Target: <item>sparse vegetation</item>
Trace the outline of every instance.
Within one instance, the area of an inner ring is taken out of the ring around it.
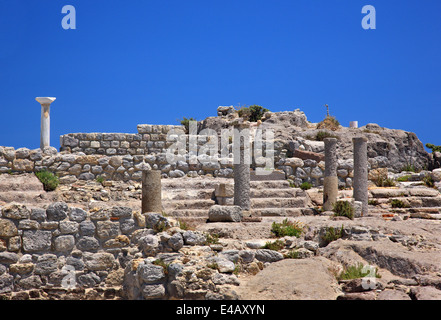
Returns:
[[[354,216],[354,209],[350,202],[340,200],[335,202],[333,207],[334,215],[335,216],[343,216],[347,217],[352,220],[353,220]]]
[[[57,187],[59,185],[59,181],[58,176],[46,170],[42,170],[38,172],[35,172],[35,174],[42,184],[45,191],[54,191]]]
[[[180,124],[184,126],[187,134],[188,132],[189,134],[189,125],[190,121],[197,121],[197,120],[191,117],[191,118],[182,117],[184,118],[181,121],[180,119]]]
[[[427,174],[423,179],[424,184],[428,187],[430,188],[434,188],[435,186],[435,182],[430,174]]]
[[[317,124],[317,129],[329,129],[327,130],[335,131],[339,129],[340,125],[339,121],[333,116],[326,116],[326,118]]]
[[[395,181],[393,179],[383,176],[379,175],[375,177],[373,182],[374,182],[376,186],[381,187],[392,187],[396,185]]]
[[[307,190],[312,188],[312,184],[308,182],[303,182],[300,186],[301,189],[303,190]]]
[[[370,273],[369,267],[371,266],[364,266],[363,264],[359,263],[359,264],[351,266],[346,267],[341,273],[336,276],[337,280],[348,280],[362,278],[370,275],[371,271]],[[378,272],[378,268],[375,268],[375,272],[374,273],[376,278],[381,278],[381,276]]]
[[[343,234],[344,228],[342,224],[341,228],[327,227],[326,226],[326,230],[324,234],[321,238],[325,245],[325,246],[334,241],[343,237]]]
[[[432,153],[435,152],[441,152],[441,146],[437,146],[430,143],[427,143],[425,146],[433,151],[432,152]]]
[[[302,223],[297,221],[290,221],[287,219],[285,219],[280,223],[273,222],[271,230],[272,233],[278,238],[286,236],[291,236],[300,237],[300,236],[303,232],[304,227]]]
[[[413,172],[417,173],[421,171],[422,170],[420,170],[412,164],[410,163],[408,163],[399,171],[403,172],[401,171]]]
[[[242,107],[242,108],[238,110],[238,115],[246,120],[250,121],[251,122],[256,122],[259,120],[261,120],[264,114],[269,111],[269,110],[258,105],[253,105],[249,107]]]
[[[164,271],[164,274],[167,275],[168,273],[168,268],[170,264],[171,263],[165,263],[163,260],[159,259],[155,259],[157,260],[153,261],[153,264],[156,265],[163,267]]]
[[[214,244],[218,244],[219,242],[219,235],[214,233],[212,234],[207,234],[206,237],[206,243],[207,245]]]
[[[391,199],[390,203],[391,203],[392,208],[409,208],[410,206],[406,203],[399,199]]]
[[[103,184],[106,180],[103,176],[99,175],[101,176],[97,176],[95,180],[102,185],[103,185]]]
[[[299,253],[298,251],[293,249],[294,250],[290,250],[286,255],[285,253],[284,258],[289,259],[299,259]]]
[[[280,240],[276,240],[273,242],[266,242],[262,249],[268,249],[276,251],[278,251],[284,248],[284,242]]]
[[[319,131],[315,136],[315,140],[318,141],[322,141],[326,138],[337,138],[338,140],[338,137],[326,131]]]
[[[379,204],[378,200],[374,199],[370,199],[369,201],[368,199],[368,204],[371,205],[375,206]]]
[[[409,181],[409,180],[411,176],[410,175],[407,175],[397,178],[397,181],[400,182],[405,182]]]

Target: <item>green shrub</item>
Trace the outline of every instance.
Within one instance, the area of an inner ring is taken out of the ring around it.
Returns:
[[[155,265],[161,266],[163,268],[165,276],[166,275],[168,274],[168,268],[170,264],[171,263],[166,263],[161,259],[156,259],[156,260],[152,262]]]
[[[312,184],[308,182],[303,182],[300,186],[301,189],[303,190],[307,190],[312,188]]]
[[[413,165],[414,164],[407,163],[406,165],[402,167],[400,171],[414,172],[416,173],[422,171],[420,170]]]
[[[193,118],[189,118],[183,117],[183,120],[180,120],[180,124],[184,126],[186,131],[187,134],[189,131],[189,125],[190,121],[197,121],[197,120]]]
[[[374,180],[375,185],[379,187],[392,187],[396,185],[395,181],[393,179],[382,176],[377,176]]]
[[[214,233],[212,234],[207,234],[206,237],[206,243],[207,245],[212,244],[218,244],[219,242],[219,235]]]
[[[286,254],[285,253],[284,258],[289,259],[299,259],[299,252],[296,250],[291,250]]]
[[[325,246],[334,241],[343,237],[343,234],[344,228],[342,224],[341,228],[327,227],[326,226],[326,230],[323,236],[321,236],[321,238]]]
[[[284,248],[284,242],[280,240],[277,240],[273,242],[266,242],[262,249],[268,249],[276,251],[278,251]]]
[[[410,175],[407,175],[397,178],[397,181],[400,182],[407,182],[411,176]]]
[[[335,202],[333,207],[334,215],[335,216],[343,216],[347,217],[352,220],[354,217],[354,209],[350,202],[346,201],[341,201],[341,200]]]
[[[397,199],[391,199],[390,203],[391,203],[392,208],[409,208],[410,206],[402,201],[403,200]]]
[[[96,177],[96,181],[102,185],[103,185],[103,183],[107,180],[102,176],[101,175]]]
[[[56,189],[59,184],[59,181],[58,176],[46,170],[42,170],[38,172],[35,172],[35,174],[40,181],[43,185],[45,191],[52,191]]]
[[[278,238],[286,236],[291,236],[300,237],[300,236],[303,232],[303,228],[304,228],[303,224],[297,221],[290,221],[287,219],[283,219],[282,223],[278,223],[274,222],[272,224],[271,232]]]
[[[238,110],[238,115],[246,120],[250,121],[251,122],[256,122],[262,118],[265,112],[268,112],[269,110],[258,105],[253,105],[249,107],[244,107]]]
[[[315,136],[315,140],[318,141],[324,141],[325,138],[337,138],[338,140],[338,137],[326,131],[319,131]]]
[[[432,150],[432,154],[434,152],[441,152],[441,146],[438,146],[428,143],[427,142],[426,147]]]
[[[369,269],[364,272],[363,271],[364,265],[360,263],[357,265],[349,266],[342,271],[337,277],[337,280],[348,280],[362,278],[367,276],[370,275]],[[377,278],[381,278],[381,276],[378,272],[378,268],[375,268],[375,277]]]
[[[430,174],[427,174],[423,179],[424,184],[428,187],[433,188],[435,187],[435,182]]]

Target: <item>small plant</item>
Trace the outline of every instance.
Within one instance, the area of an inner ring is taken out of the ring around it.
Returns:
[[[401,171],[413,172],[417,173],[421,171],[413,165],[414,164],[408,163],[399,171],[403,172]]]
[[[206,237],[206,243],[207,245],[212,244],[218,244],[219,242],[219,235],[214,233],[212,234],[207,234]]]
[[[437,146],[429,143],[428,142],[425,146],[433,151],[432,152],[432,153],[437,152],[441,152],[441,146]]]
[[[339,129],[340,125],[339,121],[333,116],[329,116],[329,114],[326,118],[319,123],[318,122],[317,129],[328,129],[332,131],[335,131]]]
[[[370,271],[368,267],[367,269],[363,264],[359,263],[358,265],[349,266],[345,268],[344,269],[337,277],[337,280],[349,280],[354,279],[363,278],[370,275]],[[381,278],[381,276],[378,272],[378,268],[375,268],[375,272],[374,273],[376,278]]]
[[[374,180],[375,185],[379,187],[392,187],[396,185],[395,181],[393,179],[382,176],[377,176]]]
[[[303,232],[304,227],[302,223],[297,221],[290,221],[287,219],[283,219],[282,223],[278,223],[274,222],[272,224],[271,232],[278,238],[286,236],[294,236],[298,238]]]
[[[280,240],[277,240],[273,242],[266,242],[262,249],[268,249],[276,251],[278,251],[284,248],[284,242]]]
[[[188,132],[189,134],[189,125],[190,121],[197,121],[197,120],[193,118],[188,118],[184,117],[182,118],[184,119],[180,120],[180,124],[184,126],[187,134]]]
[[[242,107],[242,108],[238,110],[238,115],[246,120],[250,121],[251,122],[256,122],[259,120],[261,120],[264,114],[269,111],[269,110],[258,105],[253,105],[249,107]]]
[[[171,263],[165,263],[163,260],[159,259],[155,259],[157,260],[153,261],[153,264],[156,265],[163,267],[164,271],[164,274],[167,275],[168,273],[168,268],[170,264]]]
[[[411,176],[410,175],[407,175],[397,178],[397,181],[400,182],[405,182],[409,181],[409,180]]]
[[[321,238],[325,246],[326,246],[333,241],[334,241],[343,237],[344,229],[343,225],[340,227],[342,228],[326,227],[326,230],[324,234]]]
[[[299,252],[296,250],[293,250],[289,251],[286,255],[285,253],[284,258],[289,259],[299,259]]]
[[[207,264],[207,267],[215,270],[218,270],[219,268],[218,264],[216,262],[212,262],[212,263]]]
[[[300,186],[301,189],[303,190],[307,190],[312,188],[312,184],[309,182],[303,182]]]
[[[170,228],[170,227],[167,223],[167,222],[162,220],[160,221],[159,222],[155,224],[154,228],[153,228],[155,232],[159,233],[164,231]]]
[[[193,228],[186,222],[179,219],[178,220],[179,228],[183,230],[192,230],[195,228]]]
[[[432,176],[429,174],[427,174],[423,179],[424,184],[428,187],[430,188],[434,188],[435,186],[435,181],[434,181]]]
[[[315,140],[318,141],[324,141],[325,138],[338,138],[338,137],[326,131],[319,131],[315,136]]]
[[[335,216],[343,216],[347,217],[352,220],[353,220],[354,216],[354,209],[350,202],[346,201],[341,201],[341,200],[335,202],[333,207],[334,215]]]
[[[103,185],[103,183],[107,180],[102,176],[101,175],[96,177],[96,181],[102,185]]]
[[[58,176],[46,170],[41,170],[43,171],[35,172],[35,174],[40,181],[43,185],[45,191],[54,191],[57,187],[59,185],[59,181]]]
[[[397,199],[393,199],[390,201],[392,208],[409,208],[410,206],[402,201],[403,200]]]
[[[368,200],[368,204],[370,205],[377,206],[379,204],[378,200],[374,199],[370,199],[372,200]]]

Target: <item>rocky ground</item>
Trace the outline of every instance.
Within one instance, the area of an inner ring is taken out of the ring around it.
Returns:
[[[212,223],[208,222],[175,227],[164,233],[152,233],[144,241],[130,243],[124,252],[128,252],[131,262],[125,262],[126,272],[125,284],[129,283],[131,287],[139,286],[128,274],[133,271],[142,274],[135,279],[144,279],[142,286],[151,290],[143,295],[150,297],[169,297],[189,299],[221,299],[302,300],[306,299],[381,300],[441,300],[441,227],[439,193],[436,189],[407,184],[392,188],[374,188],[370,190],[370,201],[369,215],[351,220],[341,217],[334,217],[331,212],[307,211],[308,215],[276,216],[264,216],[260,222]],[[41,185],[31,174],[16,176],[5,174],[0,176],[0,191],[1,205],[6,206],[12,201],[22,203],[29,207],[44,208],[55,201],[63,201],[72,206],[90,210],[99,207],[125,206],[140,212],[141,185],[134,183],[85,181],[71,185],[63,185],[53,192],[43,192]],[[131,295],[114,281],[111,288],[104,287],[91,293],[90,288],[76,297],[95,299],[138,297],[139,292],[131,291]],[[303,233],[298,237],[291,236],[276,238],[271,231],[273,222],[281,223],[285,219],[303,225]],[[359,264],[376,268],[376,277],[339,280],[338,276],[347,268]],[[170,244],[172,236],[182,239],[182,245],[169,252],[148,251],[162,243]],[[321,189],[312,189],[307,191],[310,207],[320,206]],[[329,243],[324,240],[324,234],[331,227],[342,231],[342,237]],[[169,264],[168,275],[163,274],[162,268],[151,267],[151,262],[160,257]],[[410,208],[391,208],[390,199],[398,198],[410,204]],[[167,282],[165,288],[147,281],[156,276]],[[282,245],[276,249],[263,249],[264,245],[278,240]],[[164,193],[164,202],[169,201],[174,193],[167,187]],[[352,190],[340,190],[339,197],[343,199],[350,196]],[[41,293],[36,299],[46,298]]]

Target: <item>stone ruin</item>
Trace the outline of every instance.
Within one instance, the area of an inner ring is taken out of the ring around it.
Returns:
[[[219,242],[215,237],[224,232],[242,232],[234,229],[217,229],[216,223],[231,222],[238,223],[259,222],[264,217],[316,216],[319,212],[313,206],[313,202],[322,204],[325,213],[331,210],[334,203],[342,197],[341,188],[350,187],[349,197],[356,209],[355,218],[370,217],[370,199],[405,198],[404,203],[428,202],[422,208],[431,206],[436,210],[410,210],[410,217],[438,220],[440,203],[439,191],[422,189],[370,190],[370,176],[386,167],[392,175],[400,163],[391,161],[396,152],[407,152],[402,143],[395,149],[389,146],[392,155],[384,153],[379,139],[373,146],[369,144],[373,130],[391,132],[374,126],[351,129],[351,157],[345,139],[327,138],[322,142],[305,139],[307,133],[314,133],[302,112],[297,111],[267,114],[259,125],[276,128],[275,159],[276,174],[265,181],[256,181],[252,173],[253,165],[244,162],[243,147],[239,155],[239,164],[208,165],[203,162],[192,163],[182,160],[172,164],[166,162],[165,149],[171,145],[166,137],[169,131],[180,126],[138,125],[138,134],[106,133],[82,133],[62,135],[60,152],[46,144],[35,150],[0,147],[0,173],[11,175],[35,172],[44,169],[57,173],[62,184],[88,183],[100,176],[109,181],[141,182],[141,190],[135,198],[140,203],[141,211],[125,206],[104,206],[98,201],[91,201],[86,209],[60,201],[42,206],[7,203],[0,207],[0,297],[18,299],[240,299],[240,272],[256,275],[272,264],[285,259],[289,249],[296,248],[297,258],[334,257],[336,253],[322,241],[328,226],[309,228],[302,240],[285,236],[282,241],[285,255],[277,250],[267,249],[261,241],[248,241],[244,243]],[[164,208],[169,199],[163,191],[165,181],[172,180],[170,187],[182,180],[172,178],[214,178],[213,184],[204,184],[200,187],[214,191],[201,216],[211,222],[199,230],[187,230],[184,213]],[[356,242],[389,240],[409,248],[425,242],[402,234],[389,235],[386,229],[354,225],[342,229],[345,239]],[[202,128],[210,124],[217,130],[235,118],[233,108],[218,108],[218,118],[202,121]],[[261,206],[265,201],[264,194],[270,194],[273,187],[276,194],[286,193],[288,200],[274,211]],[[416,279],[410,297],[422,295],[419,285],[436,285],[436,278]],[[285,139],[286,130],[276,130],[287,121],[298,130],[295,139]],[[418,150],[412,155],[414,163],[430,165],[430,157]],[[322,193],[309,193],[296,188],[306,182],[323,189]],[[432,177],[436,187],[440,188],[441,178],[440,169],[424,172]],[[350,298],[352,288],[344,282],[345,296],[336,291],[330,296]],[[414,270],[423,267],[395,253]],[[415,276],[411,271],[393,270],[402,277]],[[360,246],[358,253],[365,259],[370,259]],[[303,197],[308,200],[299,205],[294,202]],[[429,263],[428,270],[437,271],[436,266]],[[380,282],[376,288],[379,292],[385,288]],[[393,220],[402,221],[401,215],[394,215]],[[404,139],[414,139],[407,132]],[[289,182],[287,189],[279,188]]]

